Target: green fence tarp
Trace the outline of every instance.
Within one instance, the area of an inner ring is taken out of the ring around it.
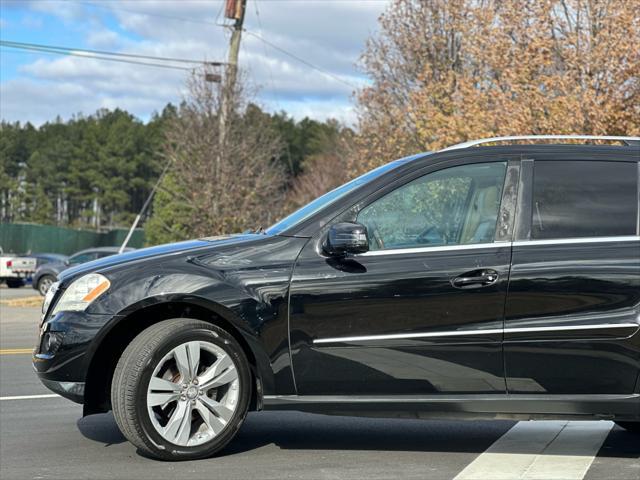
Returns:
[[[22,223],[0,223],[0,246],[5,253],[59,253],[69,255],[85,248],[108,246],[120,246],[127,234],[128,229],[115,229],[105,232],[101,232],[45,225]],[[128,243],[128,247],[139,248],[144,246],[144,233],[142,229],[136,229]]]

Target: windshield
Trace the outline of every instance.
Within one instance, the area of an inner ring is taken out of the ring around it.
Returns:
[[[278,234],[304,221],[322,209],[338,200],[357,188],[369,182],[383,174],[416,157],[414,156],[401,159],[388,163],[352,180],[321,196],[311,202],[278,222],[267,229],[265,233],[270,234]]]

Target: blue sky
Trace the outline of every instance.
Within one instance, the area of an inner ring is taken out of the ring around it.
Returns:
[[[350,123],[355,119],[352,100],[353,86],[363,85],[367,81],[356,65],[367,38],[376,32],[378,18],[388,4],[387,0],[248,0],[245,28],[332,74],[328,75],[316,71],[247,34],[243,38],[240,62],[250,81],[258,90],[257,101],[270,110],[285,110],[297,118],[308,116],[320,119],[331,117]],[[189,0],[180,2],[167,0],[0,0],[0,36],[1,40],[202,60],[220,60],[225,58],[229,31],[220,25],[222,0]],[[30,121],[38,125],[59,116],[66,118],[78,113],[89,114],[100,108],[125,108],[144,120],[168,102],[178,102],[184,93],[185,72],[101,61],[93,59],[18,51],[3,47],[0,51],[0,118],[11,121]]]

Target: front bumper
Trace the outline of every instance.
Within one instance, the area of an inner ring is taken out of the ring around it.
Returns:
[[[45,386],[50,390],[68,399],[80,404],[84,403],[84,396],[85,382],[62,382],[50,380],[41,377],[40,379],[44,386]]]
[[[97,345],[96,337],[104,325],[114,318],[112,315],[98,314],[93,314],[85,312],[60,312],[54,316],[45,319],[40,329],[39,340],[33,355],[33,366],[36,373],[43,384],[54,392],[77,403],[84,403],[85,383],[89,366]]]

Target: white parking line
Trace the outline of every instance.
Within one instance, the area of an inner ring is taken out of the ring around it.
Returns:
[[[534,421],[532,422],[519,422],[456,476],[454,480],[497,480],[506,479],[583,480],[594,459],[613,426],[613,422],[603,421]]]
[[[55,398],[60,397],[60,395],[54,394],[44,394],[40,395],[32,395],[14,396],[10,396],[0,397],[0,401],[19,400],[36,399]]]

